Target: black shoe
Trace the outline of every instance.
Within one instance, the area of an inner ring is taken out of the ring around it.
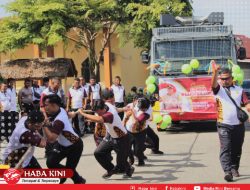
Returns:
[[[233,176],[236,177],[240,177],[240,175],[238,171],[239,170],[233,169],[231,171]]]
[[[125,173],[125,169],[121,169],[116,166],[115,167],[113,170],[113,174],[120,174]]]
[[[137,165],[138,166],[145,166],[145,164],[144,159],[143,161],[139,161]]]
[[[147,156],[143,155],[143,160],[147,160],[148,159]]]
[[[147,143],[143,144],[146,146],[144,147],[151,149],[149,148],[153,148],[152,144]]]
[[[86,183],[86,179],[82,178],[84,177],[79,177],[79,179],[73,183],[76,184],[85,184]]]
[[[151,154],[160,154],[160,155],[164,154],[162,151],[158,150],[152,150]]]
[[[226,172],[224,178],[227,182],[232,182],[233,180],[233,176],[231,172]]]
[[[135,168],[131,166],[128,172],[126,172],[126,174],[122,177],[132,177],[132,175],[134,172]]]
[[[109,178],[114,174],[116,173],[114,172],[116,171],[112,170],[108,172],[107,172],[102,176],[104,179],[108,179]]]

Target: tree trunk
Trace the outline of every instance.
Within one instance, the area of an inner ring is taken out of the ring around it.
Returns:
[[[100,78],[99,65],[96,58],[95,44],[95,40],[92,40],[89,45],[88,54],[89,61],[90,71],[90,75],[94,75],[96,77],[96,81],[99,82]]]
[[[99,83],[100,81],[100,66],[98,62],[96,62],[96,79]]]

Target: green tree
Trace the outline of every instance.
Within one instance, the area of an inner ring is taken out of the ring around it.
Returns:
[[[60,41],[66,42],[70,40],[76,41],[76,48],[84,47],[87,51],[90,64],[90,70],[91,74],[99,74],[99,66],[104,49],[111,36],[116,30],[118,25],[123,23],[126,19],[125,9],[124,5],[125,1],[107,0],[15,0],[7,5],[6,9],[14,15],[12,16],[1,20],[0,33],[0,52],[4,52],[17,49],[22,48],[29,44],[37,44],[41,47],[44,48],[51,45],[54,45]],[[101,49],[97,53],[95,47],[97,35],[102,35]],[[76,34],[74,38],[68,35],[70,31]]]
[[[99,78],[99,66],[104,49],[112,34],[117,31],[118,25],[122,34],[126,34],[126,41],[132,39],[136,47],[149,47],[152,29],[158,25],[161,13],[170,13],[174,15],[184,15],[190,13],[190,7],[187,0],[173,0],[15,0],[7,5],[6,8],[13,15],[0,21],[0,52],[4,52],[22,48],[29,44],[37,44],[43,48],[54,45],[60,41],[67,43],[68,39],[76,42],[76,48],[83,47],[87,51],[90,64],[90,74],[96,74]],[[101,48],[97,53],[95,46],[98,35],[102,35]],[[69,36],[69,31],[73,32],[75,37]]]
[[[119,28],[119,30],[122,34],[124,44],[130,40],[133,40],[134,46],[140,48],[149,49],[152,35],[152,29],[156,27],[160,26],[160,14],[171,14],[174,16],[190,16],[192,12],[192,7],[188,0],[140,0],[142,1],[133,2],[129,3],[125,10],[130,17],[132,19],[127,22],[125,26]]]

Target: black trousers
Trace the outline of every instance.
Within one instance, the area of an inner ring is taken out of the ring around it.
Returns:
[[[137,157],[139,162],[143,162],[144,160],[144,154],[145,148],[146,150],[145,144],[147,129],[144,130],[138,133],[131,133],[129,132],[131,139],[130,137],[131,142],[130,142],[133,147],[134,151],[134,155]],[[131,146],[130,149],[131,151]]]
[[[15,124],[17,123],[19,118],[18,117],[18,113],[13,111],[14,112],[5,111],[4,112],[0,112],[0,141],[3,141],[5,138],[9,143],[9,138],[13,132],[15,128]]]
[[[95,135],[92,136],[94,136],[94,140],[96,144],[97,147],[103,140],[103,138],[101,137],[99,137]]]
[[[108,140],[105,139],[99,144],[94,153],[94,155],[96,159],[103,168],[109,172],[113,170],[114,170],[115,167],[111,161],[110,156],[112,150],[114,150],[116,152],[117,156],[116,163],[117,161],[117,168],[122,169],[124,168],[125,172],[128,172],[130,169],[130,165],[127,160],[129,152],[129,149],[130,147],[128,135],[125,136],[120,138],[116,138],[118,139],[111,138]]]
[[[40,108],[40,101],[39,100],[35,100],[34,102],[33,100],[33,104],[34,110],[39,110]]]
[[[49,154],[53,152],[54,147],[57,143],[58,142],[51,143],[47,142],[46,144],[45,151],[45,155],[47,158]]]
[[[35,157],[33,156],[31,159],[30,164],[29,162],[28,166],[27,166],[23,169],[41,169],[42,168]]]
[[[81,179],[81,176],[77,173],[76,168],[78,164],[82,154],[83,148],[83,143],[81,139],[79,139],[78,142],[77,142],[72,145],[68,147],[65,147],[61,145],[58,143],[55,144],[52,152],[48,155],[46,164],[48,168],[59,168],[72,169],[73,171],[73,177],[70,179],[72,179],[74,183],[79,183]],[[65,158],[66,158],[66,164],[65,166],[59,163]],[[61,181],[65,180],[66,179],[61,179]]]
[[[21,103],[21,111],[26,112],[24,113],[29,113],[35,109],[33,104],[31,103]]]
[[[159,138],[157,134],[156,134],[152,128],[151,129],[149,125],[146,130],[147,130],[147,137],[145,138],[150,138],[150,139],[152,142],[152,150],[154,151],[158,151],[159,149]]]
[[[115,102],[115,107],[119,108],[123,108],[125,104],[124,103],[124,102],[121,103]],[[120,116],[121,120],[123,120],[124,114],[124,112],[119,112],[118,115]]]
[[[243,141],[244,143],[245,129],[244,124],[237,125],[233,126],[217,124],[218,128],[218,132],[220,141],[220,159],[221,165],[225,173],[226,172],[230,172],[232,168],[238,170],[239,168],[242,151]]]

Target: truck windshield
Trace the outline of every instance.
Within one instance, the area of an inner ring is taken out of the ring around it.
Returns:
[[[156,41],[154,44],[154,56],[153,58],[155,63],[159,63],[161,65],[158,69],[159,73],[162,73],[165,69],[168,73],[175,72],[181,72],[181,66],[184,64],[189,63],[191,59],[198,59],[200,63],[200,67],[195,72],[198,74],[207,73],[211,60],[215,60],[219,64],[223,65],[227,64],[227,60],[232,58],[232,47],[231,38],[224,38],[218,39],[206,39],[192,40],[166,41]]]

